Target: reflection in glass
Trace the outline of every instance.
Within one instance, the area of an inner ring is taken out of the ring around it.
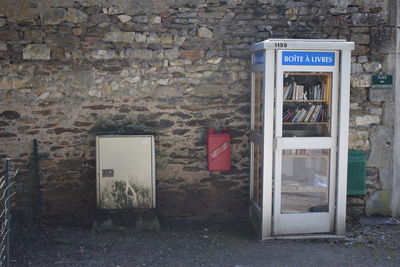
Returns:
[[[290,149],[288,150],[283,150],[282,157],[282,180],[281,189],[282,193],[281,204],[281,214],[296,213],[321,212],[328,212],[329,172],[329,167],[330,149]]]
[[[263,96],[264,98],[263,89],[263,72],[255,72],[255,94],[254,98],[255,102],[254,112],[255,110],[254,119],[254,128],[253,130],[259,133],[262,133],[263,113]]]
[[[253,199],[261,208],[262,198],[262,186],[263,168],[262,159],[263,161],[262,147],[261,149],[258,145],[254,145],[254,166],[253,195]]]

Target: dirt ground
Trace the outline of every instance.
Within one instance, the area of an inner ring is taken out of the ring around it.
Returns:
[[[162,223],[160,232],[144,231],[138,231],[123,228],[97,232],[89,229],[66,227],[48,227],[34,231],[25,229],[20,237],[20,241],[11,258],[11,266],[145,266],[300,266],[400,266],[400,224],[384,225],[366,225],[356,224],[348,225],[348,233],[346,239],[336,240],[280,240],[258,241],[248,222],[238,222],[229,224],[202,224]]]

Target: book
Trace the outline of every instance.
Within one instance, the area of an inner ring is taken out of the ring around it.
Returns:
[[[291,110],[290,114],[288,116],[285,121],[288,122],[290,122],[294,116],[296,112],[292,110]]]
[[[305,86],[301,85],[299,87],[299,96],[298,100],[304,100],[304,87]]]
[[[308,113],[304,121],[307,122],[308,122],[312,114],[315,109],[315,105],[312,105],[308,112]]]
[[[290,121],[293,122],[297,122],[298,119],[300,115],[300,111],[297,109],[296,108],[295,115],[294,114],[293,119]]]
[[[302,111],[300,112],[302,112],[300,116],[299,117],[298,123],[299,122],[304,122],[304,120],[307,114],[307,110],[306,109],[302,109]]]
[[[311,117],[310,122],[316,122],[316,120],[322,106],[323,105],[317,105]]]

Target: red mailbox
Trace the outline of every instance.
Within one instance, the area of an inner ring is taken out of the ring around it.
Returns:
[[[208,167],[209,171],[230,171],[230,134],[228,133],[228,129],[222,128],[222,132],[217,134],[215,129],[208,130],[207,141],[208,163]]]

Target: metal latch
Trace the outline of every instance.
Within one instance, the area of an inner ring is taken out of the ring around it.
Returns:
[[[102,169],[102,177],[114,177],[114,169]]]

